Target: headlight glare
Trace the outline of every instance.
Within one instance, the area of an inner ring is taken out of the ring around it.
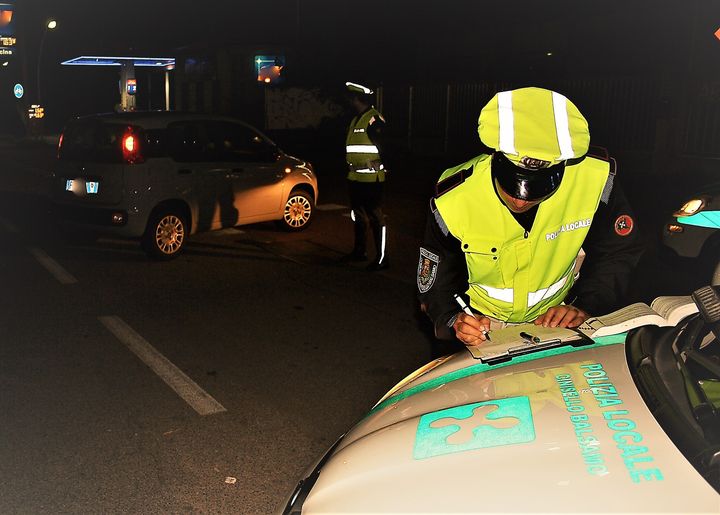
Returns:
[[[701,199],[693,199],[688,201],[677,211],[672,215],[676,217],[691,216],[701,211],[705,206],[705,202]]]

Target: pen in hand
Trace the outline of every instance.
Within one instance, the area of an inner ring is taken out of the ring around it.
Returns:
[[[454,294],[453,296],[463,311],[465,313],[473,317],[473,318],[477,318],[464,301],[458,294]],[[482,330],[482,334],[487,340],[491,342],[488,330]]]

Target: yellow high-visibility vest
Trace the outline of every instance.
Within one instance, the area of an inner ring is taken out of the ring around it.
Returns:
[[[382,116],[376,109],[372,107],[362,114],[354,117],[349,127],[346,139],[346,158],[349,168],[347,179],[352,181],[367,182],[385,182],[385,170],[380,160],[379,150],[369,137],[367,133],[369,126],[376,120],[383,120]]]
[[[588,156],[576,165],[566,166],[561,184],[554,194],[540,204],[531,231],[526,233],[494,191],[491,173],[491,155],[482,155],[446,171],[441,177],[441,181],[462,170],[472,170],[472,174],[460,184],[436,198],[435,203],[450,233],[460,241],[466,259],[469,281],[467,293],[472,306],[483,314],[508,322],[521,322],[532,321],[552,306],[561,304],[574,282],[574,267],[576,259],[590,227],[609,175],[609,163]]]

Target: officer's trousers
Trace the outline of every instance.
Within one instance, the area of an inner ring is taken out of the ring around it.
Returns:
[[[382,209],[382,205],[384,193],[384,182],[368,182],[348,181],[350,201],[354,225],[354,244],[353,255],[365,255],[367,251],[366,240],[368,221],[372,232],[376,255],[374,261],[376,263],[383,263],[387,261],[386,248],[386,228],[385,219]]]

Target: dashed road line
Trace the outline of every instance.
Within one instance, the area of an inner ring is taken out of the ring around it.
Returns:
[[[29,247],[28,250],[42,266],[56,278],[61,284],[66,285],[74,284],[78,282],[76,278],[68,272],[56,261],[39,248],[33,247]]]
[[[200,415],[204,416],[227,411],[222,405],[205,391],[120,318],[116,316],[102,316],[97,319],[153,371],[189,405]]]

